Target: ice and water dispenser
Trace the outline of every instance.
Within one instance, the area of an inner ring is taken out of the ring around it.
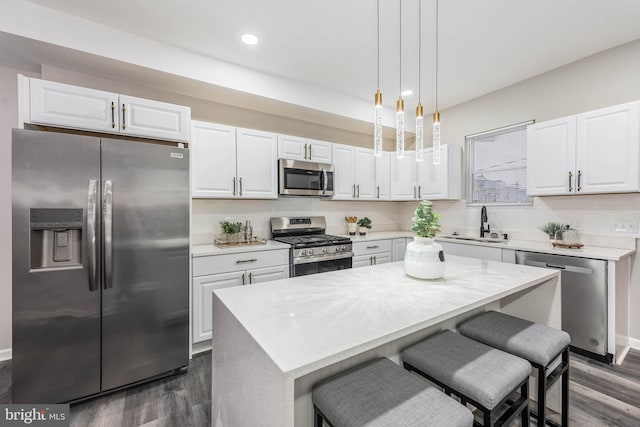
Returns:
[[[31,270],[37,270],[76,267],[82,267],[82,242],[83,220],[83,209],[72,209],[56,208],[52,209],[36,208],[30,208],[30,229],[31,239],[30,243],[31,259]]]

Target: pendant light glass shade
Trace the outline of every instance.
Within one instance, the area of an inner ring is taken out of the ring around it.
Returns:
[[[374,156],[382,156],[382,115],[383,111],[382,102],[382,95],[379,89],[375,95],[374,120]]]
[[[423,151],[424,149],[424,125],[423,108],[420,102],[416,108],[416,140],[415,144],[416,154],[416,161],[419,162],[423,161],[424,155]]]
[[[404,157],[405,146],[404,139],[405,128],[404,105],[404,101],[400,95],[397,102],[396,127],[396,157],[399,159]]]
[[[437,109],[433,116],[433,165],[440,165],[441,150],[440,133],[440,116]]]

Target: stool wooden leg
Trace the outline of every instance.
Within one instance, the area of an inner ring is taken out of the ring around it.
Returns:
[[[569,423],[569,350],[568,348],[563,351],[562,358],[562,363],[567,366],[567,370],[563,373],[562,384],[562,427],[568,427]]]
[[[315,405],[314,406],[314,427],[323,427],[323,418],[322,416],[317,409]]]
[[[544,367],[538,367],[538,390],[537,397],[538,401],[537,422],[537,426],[544,427],[546,424],[546,373]]]
[[[527,403],[522,410],[521,415],[521,423],[522,427],[529,427],[530,425],[530,417],[528,404],[528,400],[529,390],[528,381],[526,381],[521,388],[521,396],[525,397]]]

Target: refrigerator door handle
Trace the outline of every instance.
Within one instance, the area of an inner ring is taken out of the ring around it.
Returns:
[[[87,227],[89,248],[88,255],[89,290],[92,292],[98,290],[97,263],[96,232],[97,214],[97,179],[90,179],[88,189],[87,214]]]
[[[104,289],[108,289],[113,287],[113,269],[112,246],[113,225],[112,218],[113,213],[112,200],[112,180],[104,180],[103,199],[103,222],[104,244]]]

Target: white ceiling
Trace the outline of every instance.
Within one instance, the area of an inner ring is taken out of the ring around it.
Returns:
[[[29,0],[35,3],[122,30],[273,75],[330,89],[360,99],[372,102],[376,86],[376,2],[372,0],[330,0],[314,1],[288,0],[190,0],[186,1],[166,0]],[[440,109],[466,101],[596,53],[640,38],[640,1],[634,0],[441,0],[440,5]],[[399,0],[381,0],[381,87],[386,105],[393,106],[399,91]],[[418,90],[418,0],[402,0],[403,45],[402,49],[403,87]],[[422,0],[422,101],[428,112],[433,106],[435,0]],[[248,32],[258,35],[260,43],[252,48],[241,43],[240,36]],[[405,98],[410,109],[417,100],[415,96]]]

